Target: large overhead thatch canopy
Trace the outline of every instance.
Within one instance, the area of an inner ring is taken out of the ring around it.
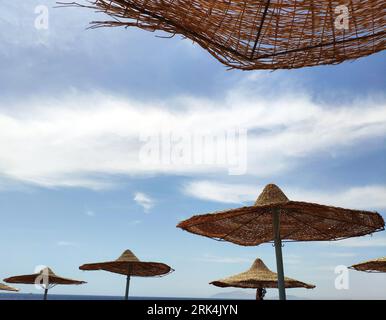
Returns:
[[[219,240],[226,241],[245,246],[253,246],[274,240],[277,265],[279,292],[280,299],[285,300],[285,281],[281,246],[282,240],[297,241],[320,241],[337,240],[364,235],[383,230],[385,224],[381,215],[376,212],[354,210],[305,202],[289,200],[280,188],[273,184],[268,184],[257,199],[254,205],[209,214],[197,215],[179,223],[177,227],[189,232]]]
[[[252,246],[275,240],[272,229],[273,219],[272,211],[277,209],[280,213],[280,236],[282,240],[297,241],[326,241],[339,240],[351,237],[361,236],[384,230],[384,221],[381,215],[376,212],[348,209],[313,203],[289,200],[286,196],[276,185],[270,184],[265,187],[253,206],[249,206],[206,214],[194,216],[178,224],[178,227],[190,232],[219,240],[227,241],[246,246]]]
[[[254,69],[287,69],[326,64],[334,64],[368,55],[386,49],[385,35],[384,0],[246,0],[107,0],[85,1],[71,4],[92,8],[107,14],[106,20],[92,22],[93,27],[115,26],[136,27],[151,31],[161,30],[171,34],[179,34],[196,42],[222,63],[230,67],[247,70]]]

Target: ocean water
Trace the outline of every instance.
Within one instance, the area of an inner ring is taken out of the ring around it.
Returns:
[[[48,300],[123,300],[123,296],[112,296],[90,295],[66,295],[52,294],[48,294]],[[43,294],[35,294],[29,293],[31,294],[21,293],[0,293],[0,300],[43,300]],[[190,298],[156,297],[129,297],[130,300],[186,300]]]

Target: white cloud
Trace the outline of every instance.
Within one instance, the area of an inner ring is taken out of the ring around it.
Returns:
[[[252,263],[253,261],[253,259],[244,258],[238,257],[224,257],[208,254],[204,254],[204,256],[197,259],[198,261],[216,263],[236,264],[241,263]]]
[[[302,262],[301,257],[297,255],[289,254],[284,254],[284,258],[285,264],[290,265],[300,265]]]
[[[305,201],[338,206],[361,209],[378,208],[386,208],[386,186],[379,185],[352,187],[342,190],[315,191],[281,186],[288,198],[292,200]],[[184,193],[200,199],[225,203],[233,203],[237,204],[249,201],[254,201],[264,186],[255,185],[237,184],[221,183],[213,181],[201,180],[188,183],[184,187]]]
[[[155,174],[183,174],[190,175],[227,172],[230,166],[225,163],[200,164],[183,162],[167,163],[160,161],[150,164],[139,161],[139,155],[144,146],[138,137],[165,131],[165,123],[171,132],[182,133],[224,132],[231,129],[248,129],[248,174],[261,177],[284,172],[302,163],[305,158],[320,154],[334,156],[369,139],[384,137],[386,132],[386,103],[376,103],[369,101],[359,101],[348,106],[325,107],[314,102],[303,94],[279,96],[274,100],[259,95],[248,96],[239,88],[231,92],[222,99],[214,100],[185,97],[146,103],[100,93],[75,94],[57,98],[26,99],[6,106],[0,104],[0,173],[6,178],[47,187],[82,187],[96,189],[114,187],[112,176],[121,174],[130,175]],[[179,144],[185,147],[190,145],[186,141]],[[243,197],[232,201],[245,201]],[[362,151],[357,147],[357,153]]]
[[[326,256],[335,257],[343,258],[354,257],[358,255],[357,253],[349,252],[330,252],[332,253],[327,253],[325,254]]]
[[[95,212],[92,210],[86,210],[85,214],[90,217],[91,217],[95,216]]]
[[[140,220],[132,220],[134,221],[130,221],[129,224],[129,225],[133,225],[134,226],[139,224],[143,222]]]
[[[137,192],[134,196],[134,201],[136,201],[139,205],[143,207],[145,212],[148,212],[154,205],[154,200],[147,195],[141,192]]]
[[[299,190],[295,189],[289,192],[289,195],[295,200],[301,200],[326,204],[347,207],[362,209],[377,208],[386,208],[386,185],[370,185],[364,186],[351,187],[347,189],[339,191],[334,191],[316,192],[304,190]]]
[[[189,183],[184,186],[184,193],[200,199],[226,203],[241,203],[245,202],[250,201],[257,197],[259,190],[258,188],[247,185],[237,184],[232,184],[220,183],[208,181],[202,180],[204,181],[195,181]]]
[[[335,243],[334,242],[334,246],[345,247],[359,248],[374,247],[381,247],[386,248],[386,238],[365,237],[361,237],[359,238],[352,238],[339,241]]]
[[[67,247],[72,246],[70,247],[75,246],[76,246],[76,244],[72,242],[66,241],[58,241],[57,244],[59,246]]]
[[[334,265],[324,265],[320,266],[314,266],[313,268],[316,270],[327,272],[334,273],[336,266]]]

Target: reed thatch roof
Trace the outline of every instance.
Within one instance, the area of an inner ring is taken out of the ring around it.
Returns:
[[[107,14],[106,20],[92,21],[92,27],[136,27],[151,31],[162,30],[172,35],[179,34],[194,41],[226,66],[245,70],[256,69],[288,69],[327,64],[337,64],[346,60],[359,58],[386,49],[385,35],[386,31],[385,18],[385,4],[384,0],[246,0],[100,0],[85,1],[78,3],[60,3],[64,5],[73,5],[91,8]],[[347,16],[348,20],[341,20],[342,14]]]
[[[20,290],[15,288],[14,288],[1,283],[0,284],[0,290],[4,291],[8,291],[17,292]]]
[[[367,261],[357,264],[351,266],[350,268],[360,271],[371,272],[386,272],[386,257],[382,257],[380,258]]]
[[[124,275],[144,277],[162,276],[174,271],[171,267],[163,263],[155,262],[144,262],[139,260],[130,250],[126,250],[119,258],[113,261],[101,262],[97,263],[85,264],[79,267],[79,269],[88,271],[95,270],[103,270]]]
[[[268,269],[268,268],[261,259],[257,258],[252,265],[249,270],[223,279],[210,282],[210,284],[220,287],[227,287],[250,288],[278,288],[278,279],[277,274]],[[315,286],[310,284],[305,283],[300,281],[285,277],[285,288],[297,288],[301,287],[309,289],[315,288]]]
[[[66,278],[62,277],[55,274],[49,267],[43,269],[39,272],[34,274],[15,276],[4,279],[4,281],[8,283],[31,284],[37,284],[43,287],[51,287],[57,285],[79,285],[87,282]]]
[[[257,245],[274,240],[273,227],[273,210],[280,210],[280,236],[282,240],[303,241],[323,241],[336,240],[369,234],[374,232],[384,230],[384,221],[380,213],[347,209],[306,202],[290,201],[282,191],[275,185],[271,184],[266,186],[254,205],[209,214],[197,215],[179,223],[178,227],[190,232],[219,240],[227,241],[246,246]]]

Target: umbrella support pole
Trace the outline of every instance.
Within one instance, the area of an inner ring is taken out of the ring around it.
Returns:
[[[44,291],[44,295],[43,300],[47,300],[48,290],[48,288],[45,288]]]
[[[280,212],[277,208],[273,212],[273,219],[274,237],[274,241],[276,257],[276,261],[278,278],[279,300],[286,300],[285,286],[284,279],[284,272],[282,252],[282,243],[280,235]]]
[[[125,299],[126,300],[128,300],[129,293],[130,281],[130,277],[131,279],[130,273],[128,276],[127,274],[126,284]]]

